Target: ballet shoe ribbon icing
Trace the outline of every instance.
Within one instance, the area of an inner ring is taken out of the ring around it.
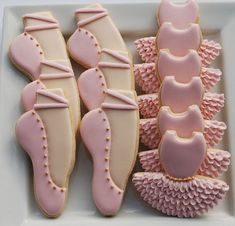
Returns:
[[[202,37],[201,31],[199,25],[197,24],[190,24],[189,28],[181,29],[177,29],[170,23],[166,22],[160,27],[157,35],[156,42],[157,52],[161,49],[169,49],[169,50],[173,55],[178,56],[183,56],[187,54],[189,49],[192,49],[198,51],[201,45]]]
[[[54,29],[59,27],[58,22],[56,19],[47,17],[46,16],[42,16],[34,14],[25,14],[23,17],[24,20],[29,19],[31,19],[42,22],[44,23],[39,25],[26,26],[24,29],[25,32],[39,31],[40,30]]]
[[[199,15],[199,9],[198,5],[195,0],[189,0],[184,4],[175,4],[173,3],[169,0],[162,0],[159,7],[157,17],[159,26],[160,26],[165,22],[170,22],[176,27],[180,29],[182,29],[186,28],[189,24],[194,23],[198,23]]]
[[[170,177],[175,178],[180,178],[184,179],[191,178],[196,174],[200,167],[206,155],[206,151],[207,149],[205,140],[202,133],[198,132],[194,132],[192,137],[187,139],[178,137],[175,131],[167,130],[162,137],[159,148],[160,162],[165,171]]]

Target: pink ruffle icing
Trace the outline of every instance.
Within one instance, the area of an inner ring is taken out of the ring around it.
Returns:
[[[135,43],[134,41],[137,50],[142,60],[146,63],[151,63],[156,62],[157,56],[156,41],[156,37],[147,37],[136,40]],[[198,51],[199,54],[203,65],[206,66],[210,64],[218,56],[219,56],[221,48],[220,44],[213,41],[209,41],[206,39],[204,39]]]
[[[223,94],[209,93],[209,92],[204,95],[202,103],[200,107],[201,111],[203,115],[204,119],[211,119],[223,108],[225,99]],[[158,113],[160,106],[160,101],[157,94],[146,94],[148,95],[144,95],[138,96],[138,102],[140,114],[141,114],[143,118],[149,118],[156,117]]]
[[[154,149],[158,147],[161,138],[157,124],[157,118],[151,118],[149,119],[141,119],[140,122],[140,139],[143,144],[149,148]],[[203,134],[204,134],[208,148],[212,148],[216,146],[221,140],[227,127],[225,123],[223,122],[218,121],[214,120],[205,120],[205,126]]]
[[[160,211],[165,214],[172,216],[183,217],[193,217],[198,216],[203,214],[213,207],[224,197],[226,193],[229,189],[229,186],[225,182],[218,180],[207,178],[201,178],[197,177],[193,180],[182,182],[174,181],[167,178],[164,174],[160,173],[135,173],[132,180],[138,192],[140,192],[141,197],[154,208]]]
[[[134,67],[134,72],[135,80],[138,85],[144,92],[149,94],[151,93],[155,93],[159,92],[160,84],[161,86],[158,76],[157,77],[156,67],[155,63],[144,63],[142,64],[135,64]],[[202,67],[201,75],[201,79],[205,89],[207,91],[209,90],[217,84],[220,80],[222,73],[219,69],[209,68]]]
[[[226,172],[230,163],[231,154],[228,151],[218,150],[217,149],[212,151],[207,151],[206,157],[203,162],[198,172],[199,175],[207,176],[212,177],[217,177],[223,173]],[[160,163],[159,154],[157,149],[153,150],[145,151],[139,153],[139,156],[141,165],[145,172],[162,172],[161,164]]]

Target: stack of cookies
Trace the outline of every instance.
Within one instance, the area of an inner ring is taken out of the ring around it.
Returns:
[[[230,154],[226,151],[214,148],[222,138],[226,125],[222,122],[212,120],[224,105],[224,94],[209,93],[208,90],[218,82],[221,75],[220,70],[206,67],[219,55],[220,45],[212,41],[202,40],[201,30],[198,23],[199,15],[199,9],[196,1],[192,0],[182,5],[176,5],[167,0],[163,0],[160,5],[157,16],[159,29],[156,37],[144,38],[136,41],[137,48],[145,64],[135,66],[135,74],[137,82],[147,94],[138,97],[140,114],[145,118],[140,121],[140,135],[143,143],[154,150],[140,152],[139,156],[143,169],[147,172],[135,173],[133,177],[134,184],[144,200],[158,210],[168,215],[182,217],[194,217],[204,213],[217,204],[219,199],[222,199],[229,188],[225,182],[214,178],[226,171],[230,162]]]
[[[139,117],[136,93],[134,90],[133,66],[131,57],[119,32],[109,15],[107,10],[97,3],[83,8],[78,9],[75,13],[78,28],[68,40],[68,49],[70,54],[75,61],[88,69],[81,74],[78,80],[78,85],[81,98],[89,112],[85,114],[81,122],[80,134],[84,143],[92,157],[93,161],[93,171],[92,190],[94,202],[101,213],[106,216],[111,216],[116,214],[120,208],[128,179],[134,166],[138,149],[139,127]]]

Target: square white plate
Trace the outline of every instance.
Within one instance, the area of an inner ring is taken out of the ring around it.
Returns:
[[[59,21],[63,33],[67,39],[76,28],[73,11],[82,5],[20,6],[6,7],[4,11],[2,46],[0,66],[0,164],[0,226],[13,226],[20,225],[24,226],[49,225],[65,226],[82,225],[124,225],[168,225],[200,225],[226,226],[235,225],[235,155],[233,155],[230,169],[223,178],[230,186],[230,191],[225,200],[207,214],[199,218],[193,219],[179,219],[162,215],[143,202],[130,182],[123,206],[117,217],[105,218],[100,215],[94,206],[91,195],[91,187],[92,165],[90,159],[78,140],[78,156],[75,168],[71,180],[70,191],[66,209],[61,217],[53,220],[45,218],[38,209],[35,203],[32,187],[32,180],[31,165],[29,159],[17,144],[14,133],[15,122],[22,113],[20,106],[20,94],[22,89],[29,81],[8,61],[8,48],[13,39],[22,32],[22,26],[21,15],[27,13],[46,10],[50,10]],[[205,38],[213,39],[220,42],[223,47],[223,53],[216,61],[213,66],[221,68],[223,72],[223,77],[216,91],[225,92],[227,100],[224,110],[217,118],[228,123],[228,129],[224,137],[224,142],[221,147],[232,152],[235,147],[235,96],[234,92],[235,80],[235,2],[222,1],[214,3],[200,3],[201,15],[201,24]],[[133,54],[135,64],[140,61],[133,44],[134,40],[141,37],[155,35],[157,29],[155,17],[155,11],[159,3],[152,1],[142,3],[115,3],[103,4],[109,11],[113,19],[123,36]],[[74,69],[77,76],[81,73],[82,68],[74,63]],[[141,170],[137,165],[135,171]]]

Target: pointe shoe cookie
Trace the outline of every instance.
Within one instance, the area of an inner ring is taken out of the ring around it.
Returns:
[[[138,113],[137,106],[135,102],[135,95],[130,91],[122,91],[118,92],[110,90],[106,90],[106,94],[105,99],[100,108],[95,109],[87,113],[82,119],[80,133],[85,144],[92,157],[94,166],[93,171],[92,190],[94,202],[101,213],[106,216],[112,216],[116,214],[120,208],[125,190],[128,178],[132,170],[135,163],[138,146]]]
[[[78,128],[80,117],[79,101],[78,90],[70,61],[67,54],[65,42],[60,30],[58,22],[55,20],[50,12],[40,12],[36,13],[23,15],[24,25],[24,33],[18,36],[12,43],[9,50],[9,56],[13,63],[34,82],[24,89],[22,95],[23,107],[26,111],[31,109],[35,99],[35,93],[38,88],[62,88],[66,98],[69,101],[71,118],[75,132]]]
[[[98,62],[100,58],[100,54],[102,49],[108,49],[116,51],[127,51],[125,44],[122,38],[120,33],[109,16],[108,11],[99,4],[93,4],[86,7],[78,9],[75,13],[77,21],[78,21],[77,25],[78,27],[74,34],[70,37],[67,44],[68,46],[68,50],[72,58],[78,63],[82,65],[87,68],[91,68],[96,67]]]
[[[128,57],[128,53],[126,52],[114,51],[106,49],[101,50],[101,56],[100,60],[97,65],[97,67],[93,68],[87,70],[81,74],[78,80],[78,84],[80,95],[86,107],[90,110],[100,107],[102,102],[104,101],[105,95],[105,89],[120,90],[134,90],[134,83],[132,75],[132,67],[131,62]]]
[[[74,133],[71,122],[68,108],[69,108],[68,102],[64,97],[63,91],[60,89],[52,89],[50,90],[37,90],[36,103],[35,103],[32,110],[28,111],[21,116],[16,125],[16,136],[19,143],[31,159],[33,167],[34,177],[34,193],[39,206],[46,215],[50,217],[56,217],[60,215],[64,208],[66,201],[69,177],[74,166],[75,154],[75,146]]]

